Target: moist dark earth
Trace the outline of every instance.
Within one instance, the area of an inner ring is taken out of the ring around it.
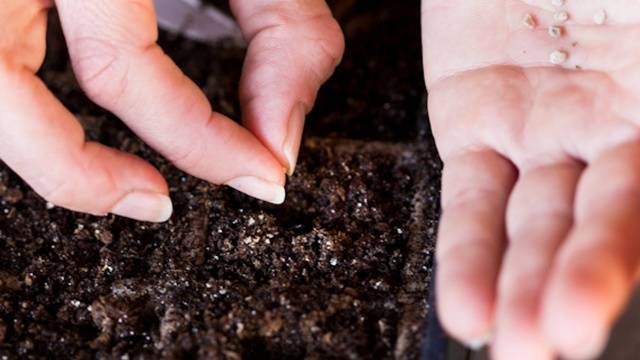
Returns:
[[[107,358],[300,359],[418,359],[430,289],[435,227],[438,216],[440,165],[427,125],[419,46],[419,1],[361,1],[335,1],[333,7],[346,32],[348,49],[343,63],[320,94],[314,111],[309,116],[299,167],[287,186],[288,199],[283,206],[268,205],[223,187],[212,185],[180,172],[147,147],[113,116],[91,104],[79,89],[72,74],[55,15],[51,16],[48,57],[39,75],[82,122],[88,137],[143,157],[158,167],[168,180],[176,212],[166,224],[147,224],[110,216],[99,218],[50,207],[6,167],[0,164],[0,358]],[[163,32],[160,43],[185,72],[202,87],[217,110],[239,119],[236,90],[244,52],[223,42],[215,45],[198,44]]]

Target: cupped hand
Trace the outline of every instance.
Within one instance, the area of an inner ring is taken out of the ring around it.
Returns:
[[[341,32],[324,0],[231,0],[232,9],[249,43],[249,47],[240,87],[244,127],[213,111],[205,96],[197,86],[187,78],[156,44],[158,35],[153,0],[5,0],[0,11],[0,158],[46,199],[56,205],[78,211],[101,215],[112,213],[145,221],[164,221],[171,215],[172,207],[166,182],[157,170],[142,159],[86,140],[81,126],[35,75],[44,58],[47,11],[56,5],[78,82],[92,100],[119,117],[145,141],[180,168],[193,175],[217,184],[225,184],[265,201],[279,203],[284,200],[285,172],[292,172],[295,166],[305,115],[312,107],[317,91],[341,59],[344,44]]]
[[[490,342],[495,359],[550,359],[557,355],[572,358],[594,357],[604,348],[612,324],[625,305],[635,281],[640,258],[640,41],[640,2],[620,0],[564,0],[564,5],[554,6],[550,0],[423,0],[423,45],[431,124],[444,164],[442,204],[443,208],[437,253],[439,268],[437,283],[439,314],[446,329],[464,342],[477,346]],[[560,36],[550,36],[548,26],[562,25]],[[562,23],[562,10],[567,12],[568,20]]]

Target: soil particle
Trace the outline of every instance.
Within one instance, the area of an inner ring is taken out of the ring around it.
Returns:
[[[174,338],[176,334],[182,331],[188,322],[189,319],[184,317],[180,311],[173,307],[169,307],[162,318],[160,324],[160,340],[157,345],[160,349],[165,344],[169,342]]]
[[[94,234],[95,238],[101,242],[106,245],[108,245],[113,241],[113,237],[112,233],[108,230],[106,230],[96,229],[95,231],[94,229]]]
[[[2,195],[2,197],[3,201],[9,204],[15,204],[22,200],[23,198],[23,193],[18,189],[13,188],[11,189],[6,189]]]

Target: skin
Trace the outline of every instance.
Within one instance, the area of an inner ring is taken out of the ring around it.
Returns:
[[[439,268],[437,283],[439,315],[449,333],[475,347],[489,342],[494,359],[551,359],[558,355],[568,358],[589,358],[601,353],[612,324],[625,305],[636,278],[640,256],[640,149],[640,42],[640,2],[627,0],[567,0],[563,8],[571,15],[561,38],[555,39],[546,34],[555,10],[549,0],[422,0],[424,59],[431,123],[444,164],[442,203],[443,209],[437,253]],[[568,61],[559,67],[549,64],[549,54],[559,48],[569,53]],[[535,30],[526,29],[522,21],[526,13],[532,13],[539,24]],[[602,8],[608,16],[605,25],[596,25],[592,17]]]
[[[57,7],[78,82],[91,100],[118,116],[146,142],[184,171],[216,184],[227,184],[258,198],[277,203],[284,201],[285,174],[294,170],[305,116],[311,108],[320,85],[329,77],[342,56],[344,41],[340,30],[324,0],[231,0],[231,7],[249,44],[240,89],[244,128],[213,110],[201,90],[184,75],[156,44],[158,35],[153,0],[4,0],[0,10],[0,67],[0,158],[46,199],[57,206],[98,215],[113,213],[145,221],[166,221],[172,212],[166,181],[156,169],[140,158],[85,140],[81,126],[35,75],[44,59],[47,11],[53,6]]]

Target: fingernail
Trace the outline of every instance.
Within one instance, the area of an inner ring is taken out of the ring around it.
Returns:
[[[293,109],[288,122],[287,134],[283,146],[283,152],[288,163],[287,173],[290,177],[294,173],[298,157],[305,120],[305,112],[303,104],[297,104]]]
[[[466,345],[469,348],[475,351],[477,351],[483,348],[487,345],[488,345],[492,338],[492,334],[490,334],[483,337],[473,340],[467,342]]]
[[[226,185],[255,198],[275,204],[282,204],[284,201],[286,196],[284,187],[280,184],[274,183],[252,176],[244,176],[242,177],[238,177],[227,182]]]
[[[153,222],[157,223],[167,221],[171,216],[173,209],[171,199],[166,195],[148,192],[142,192],[136,191],[130,193],[125,196],[111,209],[110,213],[121,216],[141,221]]]

